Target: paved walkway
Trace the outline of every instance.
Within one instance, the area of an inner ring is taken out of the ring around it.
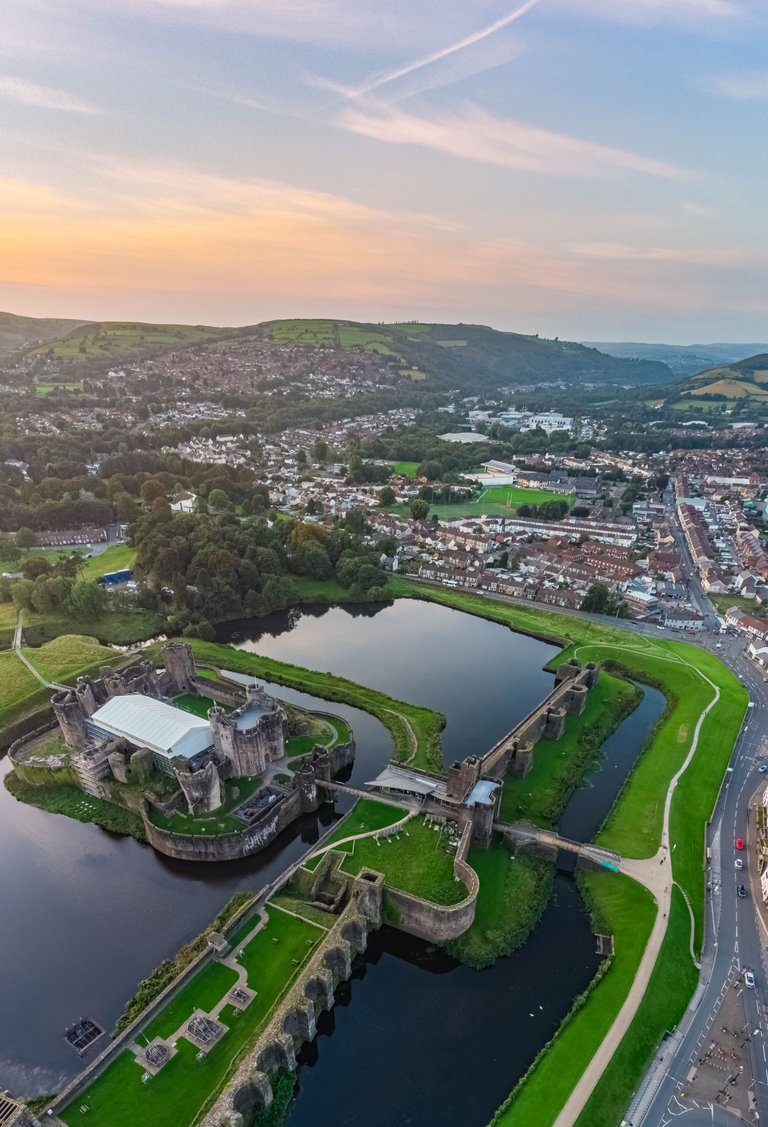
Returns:
[[[358,833],[332,842],[320,848],[309,857],[304,860],[308,861],[322,856],[327,852],[345,844],[369,837],[387,837],[397,832],[416,815],[416,811],[409,811],[402,819],[385,827],[381,827],[377,829]]]
[[[27,658],[22,651],[22,638],[23,622],[22,611],[19,611],[13,639],[13,648],[17,656],[30,672],[44,687],[54,690],[61,690],[66,689],[66,686],[47,681],[32,664]]]
[[[646,993],[667,930],[673,881],[669,842],[669,823],[672,800],[678,783],[690,764],[696,751],[701,729],[707,715],[720,699],[720,689],[698,669],[699,674],[714,689],[714,697],[698,717],[689,751],[683,763],[670,782],[665,801],[661,843],[655,855],[647,859],[621,859],[621,872],[635,879],[650,891],[656,901],[657,911],[652,931],[630,990],[617,1016],[554,1123],[554,1127],[573,1127],[611,1061],[634,1018]]]

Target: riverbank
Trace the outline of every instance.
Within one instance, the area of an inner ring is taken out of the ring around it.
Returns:
[[[326,700],[344,703],[363,710],[376,717],[391,732],[394,748],[394,758],[424,770],[442,774],[443,767],[439,736],[445,724],[445,718],[432,710],[395,699],[377,690],[335,675],[285,663],[224,644],[190,640],[197,662],[243,674],[318,696]],[[155,657],[156,647],[150,647],[147,652]]]
[[[579,661],[612,662],[632,679],[662,688],[668,706],[597,838],[598,844],[630,856],[651,857],[660,843],[666,794],[671,781],[687,757],[699,718],[719,691],[718,703],[702,721],[692,769],[684,773],[673,795],[670,820],[670,873],[687,894],[695,919],[695,950],[701,950],[704,904],[703,835],[746,710],[747,694],[735,676],[713,656],[687,643],[649,638],[585,619],[500,602],[475,595],[403,584],[402,595],[442,603],[538,636],[559,637],[566,647],[557,662],[575,655]],[[674,889],[668,928],[653,973],[651,984],[627,1032],[579,1118],[578,1127],[592,1127],[598,1105],[602,1123],[617,1123],[664,1030],[675,1026],[693,991],[697,977],[689,953],[690,923],[682,896]],[[569,1037],[569,1067],[557,1070],[558,1084],[553,1084],[547,1063],[551,1052],[544,1053],[502,1113],[505,1127],[536,1123],[538,1127],[551,1127],[626,999],[643,953],[634,964],[612,962],[600,984],[589,994],[578,1016],[591,1028],[601,1031],[597,1039]],[[630,938],[617,910],[613,915],[617,948]],[[525,1108],[533,1097],[536,1115],[517,1119],[516,1105]]]

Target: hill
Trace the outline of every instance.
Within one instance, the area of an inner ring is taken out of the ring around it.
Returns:
[[[430,380],[432,387],[460,389],[481,394],[503,386],[535,386],[543,384],[658,384],[673,378],[669,367],[655,360],[618,358],[577,343],[500,331],[482,325],[414,323],[370,324],[334,319],[286,319],[239,328],[118,322],[40,322],[36,333],[34,319],[18,319],[30,322],[26,335],[16,347],[20,356],[67,362],[67,371],[76,376],[78,363],[113,362],[187,348],[219,347],[223,341],[253,341],[255,346],[273,343],[318,348],[359,348],[378,354],[411,381]]]
[[[768,344],[711,343],[707,344],[678,345],[632,342],[583,342],[589,346],[616,357],[659,361],[667,365],[674,374],[679,377],[696,374],[706,369],[722,365],[728,365],[762,352],[768,352]]]
[[[73,330],[85,324],[85,322],[72,319],[40,318],[26,317],[0,312],[0,355],[7,355],[19,349],[65,336]]]
[[[699,413],[716,411],[739,415],[743,418],[768,418],[768,352],[763,352],[726,366],[722,365],[706,369],[691,376],[664,391],[667,395],[667,405],[679,410],[692,411]]]

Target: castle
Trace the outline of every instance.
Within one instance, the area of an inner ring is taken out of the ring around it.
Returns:
[[[199,678],[190,645],[177,641],[163,647],[163,668],[158,670],[148,661],[140,661],[118,672],[103,666],[99,678],[79,677],[74,688],[57,692],[52,699],[53,709],[70,753],[70,761],[82,789],[95,797],[110,798],[105,782],[141,782],[157,771],[175,778],[184,793],[191,814],[214,811],[222,804],[226,779],[261,776],[270,764],[285,755],[285,716],[277,701],[255,685],[246,688],[244,704],[240,692]],[[198,692],[236,706],[231,712],[214,703],[206,719],[176,707],[167,699]]]

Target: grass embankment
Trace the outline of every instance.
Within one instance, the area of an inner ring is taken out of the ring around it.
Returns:
[[[596,841],[627,856],[648,857],[656,851],[660,840],[665,796],[671,780],[690,752],[696,724],[716,692],[706,677],[720,690],[720,699],[702,722],[696,754],[675,790],[671,811],[672,874],[688,894],[695,916],[695,949],[701,945],[704,902],[703,836],[747,706],[746,692],[735,676],[716,657],[687,643],[648,637],[597,622],[457,592],[428,589],[400,581],[400,594],[423,598],[482,616],[534,635],[560,639],[567,647],[558,661],[574,655],[581,661],[613,662],[632,678],[661,688],[669,705]],[[634,1021],[602,1079],[597,1093],[602,1093],[610,1123],[618,1121],[624,1101],[639,1080],[656,1043],[681,1014],[693,990],[696,975],[689,954],[689,917],[676,891],[669,926],[650,987]],[[608,975],[590,992],[580,1016],[585,1025],[585,1036],[568,1038],[569,1055],[554,1072],[547,1062],[557,1059],[554,1048],[542,1055],[499,1122],[519,1126],[552,1122],[619,1010],[636,972],[631,968],[618,975],[615,969],[618,956],[637,930],[634,919],[629,926],[605,913],[617,940],[617,957]],[[539,1094],[536,1111],[527,1103],[529,1087]],[[583,1113],[579,1127],[599,1122]],[[591,1040],[587,1034],[593,1023],[600,1036]],[[587,1107],[596,1116],[597,1092]]]
[[[655,919],[655,906],[650,893],[628,877],[592,873],[580,875],[580,885],[591,910],[594,930],[614,935],[614,954],[607,968],[582,998],[578,1000],[553,1039],[539,1055],[530,1069],[492,1120],[493,1127],[550,1127],[611,1025],[633,981]],[[610,1121],[612,1127],[621,1120],[620,1112]]]
[[[143,823],[139,815],[115,804],[96,798],[83,792],[78,785],[68,782],[38,785],[31,784],[12,771],[4,779],[6,789],[18,800],[55,814],[62,814],[81,822],[95,824],[110,832],[126,836],[131,836],[142,842],[146,841]]]
[[[635,1088],[664,1032],[675,1028],[684,1012],[698,980],[698,975],[688,954],[690,919],[688,909],[679,890],[673,887],[668,927],[661,951],[644,997],[630,1029],[618,1047],[577,1121],[577,1127],[612,1127],[620,1121]]]
[[[584,712],[579,716],[567,716],[564,734],[559,741],[543,738],[536,742],[532,770],[523,777],[507,776],[504,781],[500,809],[500,820],[508,822],[525,819],[548,828],[554,824],[586,772],[599,757],[602,745],[620,723],[637,705],[641,698],[641,692],[628,682],[603,672],[597,685],[589,692]]]
[[[342,702],[371,713],[387,727],[393,738],[395,759],[408,760],[422,769],[442,772],[442,758],[439,734],[445,723],[444,717],[432,710],[397,700],[378,691],[326,672],[310,670],[223,645],[192,639],[191,643],[197,660],[214,666],[260,678],[329,700]],[[157,658],[159,651],[151,647],[147,654]]]
[[[215,1098],[266,1021],[275,1004],[311,954],[324,932],[313,924],[278,911],[271,912],[267,924],[246,947],[240,963],[247,971],[248,985],[257,994],[242,1014],[225,1005],[220,1020],[229,1030],[199,1062],[196,1058],[198,1049],[182,1036],[177,1041],[177,1053],[157,1075],[145,1084],[141,1081],[143,1071],[129,1050],[122,1053],[58,1115],[70,1127],[83,1122],[79,1107],[88,1106],[87,1121],[95,1127],[135,1127],[136,1123],[173,1124],[177,1127],[190,1127]],[[214,975],[223,996],[231,984],[224,981],[221,964],[211,963],[153,1020],[147,1031],[150,1037],[158,1031],[171,1032],[190,1016],[193,1008],[207,1008],[215,1001]],[[175,1004],[184,995],[183,1013]]]
[[[163,616],[146,610],[107,612],[95,619],[86,621],[54,613],[44,614],[24,612],[24,638],[29,645],[38,646],[63,634],[71,635],[77,632],[90,636],[106,644],[130,645],[168,631],[168,624]]]
[[[549,900],[554,876],[554,866],[540,859],[528,857],[512,857],[504,843],[496,841],[487,849],[471,847],[467,860],[481,880],[474,923],[461,937],[446,944],[449,953],[471,967],[478,969],[491,965],[497,958],[509,954],[523,945]]]

